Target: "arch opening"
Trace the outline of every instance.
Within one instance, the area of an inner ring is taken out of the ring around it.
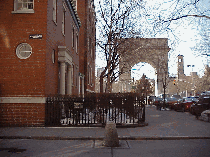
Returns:
[[[157,72],[155,68],[153,66],[146,62],[140,62],[136,64],[131,68],[131,78],[133,79],[134,83],[133,82],[134,86],[133,84],[134,88],[136,85],[135,85],[137,81],[141,79],[144,74],[146,77],[149,81],[151,85],[152,90],[153,92],[149,95],[156,95],[156,97],[158,93],[157,90]]]

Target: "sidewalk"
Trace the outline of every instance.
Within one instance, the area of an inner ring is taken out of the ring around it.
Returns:
[[[148,126],[132,128],[117,128],[118,136],[120,140],[151,140],[184,139],[210,139],[210,123],[205,122],[197,120],[192,116],[184,113],[179,113],[172,111],[159,111],[152,107],[147,107],[146,119],[146,123],[148,123]],[[62,140],[103,140],[104,136],[105,128],[99,127],[0,127],[0,139],[25,139]],[[177,117],[174,116],[178,114],[184,117],[180,117],[180,121],[177,121]]]
[[[8,128],[0,128],[0,139],[27,139],[48,140],[103,140],[104,136],[105,128],[98,128],[94,127],[90,128],[84,127],[76,128],[64,127],[66,128],[60,127],[61,128],[47,127],[14,127]],[[151,136],[146,136],[142,133],[134,131],[139,131],[140,128],[132,128],[132,130],[129,129],[131,128],[117,128],[117,129],[119,140],[168,140],[189,139],[210,139],[210,136],[177,136],[171,135],[161,136],[163,135],[157,136],[154,132],[154,134],[149,133],[147,134]]]

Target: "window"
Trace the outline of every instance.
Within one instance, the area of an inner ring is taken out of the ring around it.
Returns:
[[[57,23],[57,0],[53,0],[53,20],[56,25]]]
[[[92,73],[92,66],[90,69],[90,84],[92,87],[93,83],[92,78],[93,80]]]
[[[76,75],[76,87],[78,87],[78,72],[77,74],[78,70],[78,65],[76,65],[76,72],[77,70]]]
[[[75,72],[74,74],[75,69],[74,71],[74,65],[72,65],[72,71],[71,69],[72,75],[71,73],[72,86],[74,86],[74,78]]]
[[[74,49],[74,27],[72,30],[72,46]]]
[[[78,35],[76,37],[76,53],[78,53],[78,46],[79,42]]]
[[[65,11],[63,11],[63,15],[62,26],[62,33],[65,37]]]
[[[52,55],[52,63],[55,63],[55,50],[53,48]]]
[[[63,4],[63,13],[62,26],[62,33],[65,37],[65,19],[66,7],[64,2]]]
[[[29,58],[32,53],[32,48],[29,44],[25,43],[22,43],[18,45],[16,49],[16,53],[17,57],[21,59],[25,59]]]
[[[11,13],[34,13],[34,0],[14,0],[14,11]]]
[[[89,70],[89,66],[88,64],[87,71],[87,82],[89,86],[90,82],[89,80],[90,80],[89,76],[90,78],[90,72],[89,74],[90,68]]]
[[[88,74],[87,79],[88,85],[91,85],[92,87],[92,69],[88,63],[87,76]]]

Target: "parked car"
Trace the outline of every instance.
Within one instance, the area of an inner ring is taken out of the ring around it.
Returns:
[[[153,104],[156,97],[157,96],[149,96],[148,100],[148,104],[151,105]]]
[[[183,103],[183,99],[177,99],[179,100],[175,103],[174,104],[173,108],[175,111],[179,111],[181,107],[182,110],[181,106],[180,108],[182,101]]]
[[[201,113],[206,110],[209,110],[210,108],[210,96],[204,96],[206,97],[201,97],[197,103],[191,106],[191,112],[190,110],[191,113],[196,115],[197,117],[202,115],[201,114]]]
[[[172,95],[171,98],[181,99],[183,98],[179,95]]]
[[[174,109],[174,104],[177,103],[180,98],[173,97],[169,97],[171,98],[168,98],[168,104],[170,109]]]
[[[154,97],[153,105],[157,106],[161,104],[160,103],[162,100],[162,98],[156,97],[155,99]]]
[[[167,107],[168,109],[169,105],[169,98],[165,98],[165,106],[164,105],[164,99],[162,97],[162,100],[160,102],[160,106],[162,107]]]
[[[210,122],[210,110],[206,110],[202,112],[201,115],[201,120],[205,121]]]
[[[179,111],[184,111],[182,112],[189,111],[190,111],[190,108],[192,104],[196,103],[197,99],[196,101],[194,97],[194,99],[192,98],[184,98],[180,100],[179,99],[178,104],[177,102],[174,106],[174,110]]]

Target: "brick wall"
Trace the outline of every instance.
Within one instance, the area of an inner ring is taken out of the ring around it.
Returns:
[[[80,18],[82,25],[80,29],[80,72],[85,75],[84,82],[85,90],[86,92],[86,89],[93,91],[95,91],[95,41],[96,43],[95,36],[95,23],[94,12],[92,12],[91,7],[91,1],[89,0],[77,0],[78,7],[78,14]],[[92,69],[92,85],[88,84],[88,64]],[[91,53],[91,48],[92,50],[92,56]]]
[[[75,49],[72,48],[72,29],[74,24],[68,8],[66,14],[66,33],[63,37],[62,30],[62,22],[63,0],[58,0],[57,11],[57,24],[54,23],[52,17],[52,0],[34,0],[34,13],[24,13],[22,14],[12,13],[14,6],[14,0],[4,0],[0,2],[0,97],[18,97],[23,96],[35,97],[46,96],[50,94],[58,94],[59,75],[58,50],[58,46],[66,46],[71,51],[74,65],[74,83],[79,83],[78,79],[79,67],[79,54],[75,53]],[[45,115],[45,104],[41,103],[4,103],[0,102],[0,125],[5,126],[37,126],[44,125]],[[16,48],[21,43],[28,43],[32,48],[32,55],[26,59],[21,59],[16,56]],[[42,39],[29,39],[30,34],[42,34]],[[78,86],[72,88],[74,96],[78,94]],[[52,62],[52,51],[55,50],[55,63]],[[75,26],[75,38],[78,31]]]
[[[48,0],[41,1],[35,0],[34,3],[34,9],[35,13],[12,13],[14,10],[14,0],[4,0],[0,2],[0,97],[8,97],[31,96],[45,96],[45,68],[46,64],[45,60],[46,50],[46,44],[47,8],[47,4]],[[45,104],[41,103],[0,103],[0,126],[40,126],[44,125],[45,115]],[[32,53],[30,57],[26,59],[22,59],[18,58],[16,54],[16,50],[17,46],[22,43],[28,43],[32,48]],[[42,39],[29,39],[30,34],[42,34]]]
[[[44,126],[45,122],[45,104],[34,104],[36,103],[25,104],[21,103],[17,104],[13,104],[9,103],[11,104],[0,104],[0,126]]]
[[[12,14],[14,0],[0,1],[0,28],[1,32],[0,39],[0,59],[1,57],[0,66],[0,91],[1,96],[6,96],[29,95],[44,95],[45,69],[46,34],[46,23],[47,1],[35,1],[34,3],[35,13],[31,14]],[[27,43],[31,45],[33,54],[27,59],[19,59],[16,55],[16,47],[21,43]],[[42,34],[44,38],[40,39],[29,39],[29,34]]]
[[[58,87],[59,83],[59,75],[58,77],[59,72],[58,53],[58,46],[66,46],[70,51],[72,59],[73,57],[74,71],[74,85],[72,89],[72,94],[77,95],[78,95],[78,85],[77,87],[75,86],[76,82],[76,78],[78,83],[78,77],[79,69],[75,68],[78,66],[79,68],[79,53],[76,53],[72,46],[72,33],[73,27],[75,32],[74,37],[75,41],[76,39],[76,34],[78,34],[78,31],[75,24],[71,14],[70,13],[70,12],[67,7],[67,9],[65,15],[65,37],[62,33],[62,29],[63,9],[63,1],[61,0],[57,0],[57,22],[56,24],[53,20],[52,14],[53,15],[52,11],[53,1],[49,1],[48,5],[47,14],[47,32],[46,61],[46,76],[45,89],[46,95],[51,94],[55,94],[59,91]],[[55,51],[55,62],[53,65],[52,61],[52,57],[51,59],[53,48]],[[74,43],[76,44],[76,40]]]

